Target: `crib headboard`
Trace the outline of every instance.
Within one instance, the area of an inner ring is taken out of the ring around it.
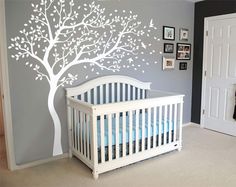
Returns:
[[[76,87],[70,88],[66,88],[67,96],[68,97],[75,97],[80,100],[88,102],[92,104],[100,104],[116,102],[133,100],[146,98],[147,94],[147,90],[151,90],[150,89],[151,82],[142,82],[136,79],[126,76],[116,75],[112,75],[110,76],[105,76],[97,78],[94,79],[84,83]]]

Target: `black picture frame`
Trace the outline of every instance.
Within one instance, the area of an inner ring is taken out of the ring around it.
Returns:
[[[167,26],[163,26],[163,40],[170,40],[174,41],[175,39],[175,27]]]
[[[189,43],[177,43],[176,48],[176,59],[179,60],[191,60],[191,44]]]
[[[187,62],[180,62],[179,65],[179,70],[187,70]]]
[[[164,43],[164,53],[174,53],[174,44],[172,43]]]

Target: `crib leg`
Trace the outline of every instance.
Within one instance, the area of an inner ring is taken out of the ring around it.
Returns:
[[[95,180],[98,179],[99,176],[98,173],[95,171],[92,172],[93,176],[93,177]]]
[[[72,158],[73,154],[72,156],[72,150],[69,150],[69,158]]]
[[[182,146],[179,146],[178,151],[180,152],[182,150]]]

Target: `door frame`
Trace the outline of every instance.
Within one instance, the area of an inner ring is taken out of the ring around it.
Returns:
[[[204,20],[204,36],[203,53],[203,58],[202,75],[202,86],[201,103],[201,112],[200,119],[201,117],[200,124],[201,128],[204,128],[205,126],[204,121],[205,123],[205,118],[204,111],[206,107],[205,93],[206,91],[206,82],[207,64],[207,59],[208,47],[207,49],[208,41],[207,43],[208,37],[208,27],[209,21],[215,21],[219,20],[226,19],[236,18],[236,13],[232,13],[232,14],[219,15],[219,16],[206,17]]]
[[[4,126],[4,130],[6,146],[7,159],[8,169],[13,170],[17,168],[15,160],[14,144],[13,139],[12,118],[11,108],[10,93],[9,80],[8,69],[7,48],[6,32],[5,13],[5,0],[0,0],[0,34],[1,32],[0,39],[0,54],[1,52],[0,59],[0,85],[2,92],[0,98],[2,100],[3,118]]]

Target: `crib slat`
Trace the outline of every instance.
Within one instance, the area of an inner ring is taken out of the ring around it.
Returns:
[[[169,127],[168,139],[168,143],[170,143],[172,138],[171,133],[172,135],[172,104],[170,104],[169,107],[169,117],[168,121]]]
[[[119,113],[117,113],[115,114],[116,120],[115,118],[116,122],[115,120],[116,131],[115,129],[116,134],[115,132],[116,138],[116,159],[119,158]]]
[[[73,129],[73,148],[76,149],[77,149],[77,141],[78,143],[77,138],[78,136],[77,135],[78,131],[77,133],[77,125],[78,127],[77,123],[76,116],[77,118],[76,111],[77,110],[73,109],[73,127],[72,125]]]
[[[142,151],[144,151],[145,147],[145,109],[142,109]]]
[[[132,155],[132,149],[133,147],[132,140],[133,136],[132,138],[133,133],[132,135],[133,127],[133,116],[132,111],[129,111],[129,155]]]
[[[75,128],[74,126],[75,133],[74,131],[75,139],[75,147],[73,147],[77,150],[79,150],[79,133],[80,127],[78,115],[78,112],[75,108],[74,110],[74,124]]]
[[[74,139],[75,135],[74,137],[74,131],[75,133],[74,128],[74,124],[75,124],[74,120],[74,116],[73,111],[74,109],[70,107],[68,107],[68,124],[71,124],[71,131],[69,132],[71,137],[70,144],[71,145],[69,154],[71,155],[73,153],[71,152],[73,149],[75,144]]]
[[[100,118],[100,125],[101,139],[101,163],[104,163],[105,161],[105,152],[104,139],[105,135],[104,130],[104,115],[101,115]]]
[[[139,100],[141,98],[140,94],[141,96],[140,91],[142,90],[138,88],[137,90],[138,94],[137,98],[138,97]]]
[[[99,85],[100,95],[100,104],[101,104],[105,103],[103,101],[103,95],[104,97],[103,92],[103,85],[101,85],[100,87]]]
[[[122,149],[123,157],[126,156],[126,112],[123,112],[122,115],[122,119],[123,119],[122,123],[122,127],[123,133],[122,131],[123,142],[122,146],[123,150]]]
[[[87,99],[88,97],[87,102],[91,104],[91,90],[88,90],[87,93]]]
[[[135,100],[135,95],[136,95],[135,91],[136,89],[134,85],[133,87],[132,100]]]
[[[95,106],[97,103],[97,87],[95,87],[94,90],[94,97],[93,95],[94,101]]]
[[[80,116],[79,119],[80,129],[79,127],[80,131],[80,144],[79,145],[80,149],[80,153],[83,153],[83,123],[82,112],[80,111],[78,111]]]
[[[153,119],[153,147],[154,149],[157,145],[156,144],[156,134],[157,120],[157,113],[156,115],[157,111],[157,109],[155,106],[154,109],[153,114],[154,112]]]
[[[76,142],[76,150],[80,152],[81,150],[80,141],[81,143],[81,136],[80,132],[81,130],[80,117],[80,112],[76,110],[75,109],[76,117],[76,130],[77,128],[76,133],[76,139],[77,137]]]
[[[151,137],[151,108],[148,108],[148,127],[147,132],[148,130],[148,135],[147,140],[148,138],[147,147],[148,151],[150,149]]]
[[[176,135],[177,121],[177,104],[175,104],[174,107],[174,141],[176,141]]]
[[[117,102],[120,102],[120,83],[118,81],[117,86]]]
[[[139,149],[139,110],[136,110],[135,112],[136,116],[135,114],[136,120],[135,128],[136,132],[136,134],[135,132],[136,136],[135,141],[136,139],[135,144],[136,144],[135,147],[135,152],[138,153]]]
[[[140,90],[142,91],[142,99],[145,99],[145,89]]]
[[[108,116],[108,139],[109,137],[108,142],[108,151],[109,161],[113,160],[112,159],[112,116],[110,113]]]
[[[96,114],[95,116],[91,116],[90,122],[91,121],[90,125],[91,133],[91,158],[94,162],[94,168],[96,168],[98,163],[98,139],[97,135],[98,129],[97,130],[98,125],[98,123]]]
[[[105,85],[106,97],[106,103],[109,103],[109,84],[107,84]]]
[[[167,105],[165,105],[164,108],[164,146],[167,142]]]
[[[83,126],[83,130],[84,128],[83,133],[83,153],[85,157],[86,155],[87,148],[86,145],[86,138],[87,140],[86,136],[87,132],[86,121],[86,113],[83,113],[83,122],[82,120]]]
[[[75,140],[76,136],[75,134],[76,132],[76,128],[75,113],[75,109],[73,108],[71,109],[72,117],[72,121],[71,119],[72,123],[72,146],[75,150],[75,146],[76,142]]]
[[[115,99],[115,83],[112,83],[111,86],[111,102],[114,103]]]
[[[89,144],[90,146],[90,118],[89,114],[86,114],[86,120],[87,134],[87,149],[86,147],[87,151],[87,158],[90,159],[90,149]]]
[[[73,129],[74,143],[74,149],[78,150],[78,140],[79,142],[78,135],[78,125],[77,118],[78,120],[77,116],[77,112],[74,108],[73,111],[74,118],[73,121],[74,119],[73,125],[74,131]]]
[[[131,96],[130,91],[131,93],[130,89],[131,91],[131,87],[132,86],[128,85],[128,95],[127,100],[130,101],[131,100]]]
[[[85,100],[84,94],[85,96],[84,92],[82,95],[81,93],[81,101],[85,101],[84,98]]]
[[[125,84],[123,82],[122,84],[122,88],[123,86],[122,93],[122,98],[123,96],[122,101],[123,101],[127,100],[126,99],[125,95],[126,96]]]
[[[159,147],[162,143],[162,123],[163,125],[162,120],[162,106],[160,106],[159,109],[159,118],[158,131],[159,131],[158,134],[158,145]]]

